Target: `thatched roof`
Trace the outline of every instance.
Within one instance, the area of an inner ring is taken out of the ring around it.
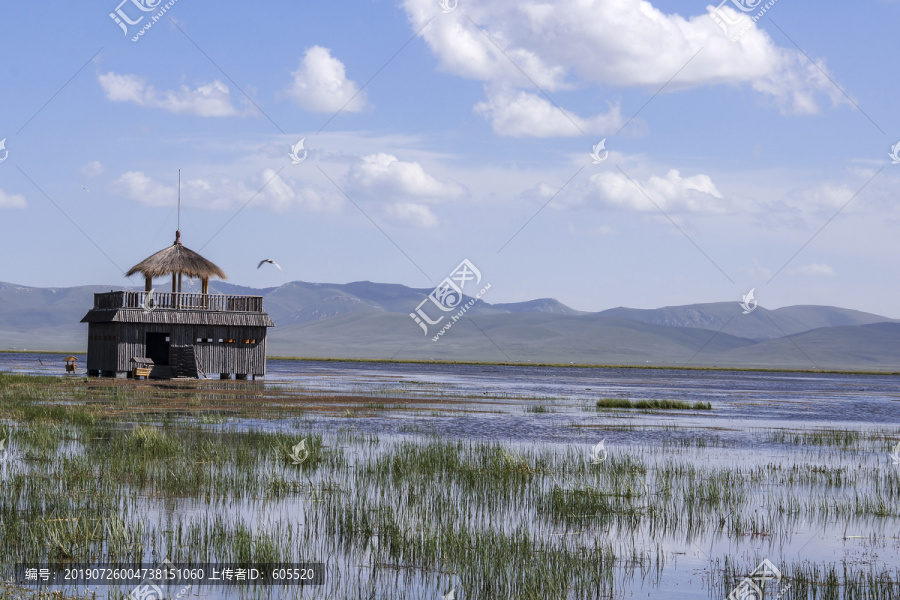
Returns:
[[[179,273],[186,275],[193,278],[206,279],[217,277],[221,279],[228,279],[225,274],[219,267],[196,252],[184,247],[180,241],[180,230],[176,235],[176,240],[174,244],[150,256],[131,268],[126,274],[127,277],[140,272],[146,277],[156,278]]]

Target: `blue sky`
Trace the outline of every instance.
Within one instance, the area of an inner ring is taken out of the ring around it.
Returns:
[[[0,139],[6,139],[0,165],[0,280],[33,286],[140,285],[122,272],[175,239],[177,169],[181,169],[183,242],[223,267],[232,283],[265,288],[294,280],[340,283],[365,280],[431,288],[467,257],[492,285],[485,301],[506,302],[551,296],[582,310],[738,300],[752,287],[762,307],[828,303],[900,318],[896,282],[900,269],[899,167],[888,154],[900,140],[900,74],[893,65],[900,2],[877,0],[854,3],[777,0],[755,24],[747,20],[767,3],[735,0],[719,6],[690,2],[492,0],[441,5],[433,0],[265,4],[178,0],[134,42],[132,38],[167,3],[152,0],[34,6],[5,3],[0,26],[6,50],[0,75]],[[109,15],[117,10],[135,22],[125,34]],[[293,165],[289,151],[303,137],[306,159]],[[591,149],[604,138],[609,155],[594,165]],[[273,258],[285,269],[255,269],[261,258]],[[707,12],[736,24],[723,32]]]

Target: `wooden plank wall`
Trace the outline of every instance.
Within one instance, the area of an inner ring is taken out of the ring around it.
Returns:
[[[172,324],[128,323],[114,322],[110,323],[89,323],[89,329],[87,369],[103,371],[130,371],[132,366],[130,360],[133,356],[146,356],[146,332],[168,333],[170,346],[193,346],[200,365],[209,376],[225,373],[265,376],[266,356],[266,328],[228,325],[194,325]]]

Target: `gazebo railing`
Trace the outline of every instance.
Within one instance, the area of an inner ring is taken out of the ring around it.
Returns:
[[[94,294],[94,309],[114,309],[125,308],[149,310],[202,310],[228,312],[263,312],[262,304],[263,296],[246,296],[215,294],[125,291],[110,292]]]

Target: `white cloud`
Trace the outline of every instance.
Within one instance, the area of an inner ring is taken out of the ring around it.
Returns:
[[[100,161],[95,160],[88,163],[81,168],[81,173],[87,177],[92,178],[98,176],[104,172],[105,168]]]
[[[247,201],[254,193],[241,181],[222,179],[215,184],[204,178],[193,178],[182,181],[182,204],[210,209],[231,209]],[[177,187],[165,185],[139,171],[128,171],[111,183],[112,192],[121,194],[127,198],[152,207],[169,207],[177,205],[178,193]]]
[[[755,282],[767,281],[774,275],[772,270],[759,264],[758,259],[754,257],[751,261],[752,262],[741,269],[741,273],[745,282],[748,282],[745,288],[748,290],[757,284]]]
[[[249,185],[242,180],[227,177],[197,178],[182,181],[182,204],[210,210],[237,210],[250,202],[253,207],[266,208],[275,212],[283,212],[294,207],[300,207],[312,210],[327,210],[339,207],[337,203],[328,204],[328,199],[309,186],[301,189],[286,181],[273,170],[266,168]],[[112,183],[112,190],[130,199],[152,207],[175,206],[177,199],[177,189],[162,184],[141,172],[126,172]]]
[[[261,178],[261,184],[266,184],[260,195],[260,204],[268,207],[277,212],[282,212],[293,207],[302,207],[313,211],[331,210],[341,206],[337,202],[329,204],[328,199],[311,187],[305,187],[298,191],[293,184],[287,182],[272,169],[264,169]]]
[[[475,105],[475,111],[491,120],[493,131],[499,135],[513,137],[570,137],[588,134],[608,135],[619,129],[624,123],[618,106],[611,107],[608,113],[601,113],[591,118],[583,118],[569,111],[564,114],[560,110],[544,97],[523,91],[517,93],[509,91],[495,92],[488,91],[488,102],[482,102]]]
[[[385,212],[388,217],[399,224],[420,228],[432,228],[438,225],[439,221],[428,206],[415,203],[394,203],[385,207]]]
[[[443,69],[466,78],[520,87],[533,87],[532,81],[545,90],[554,90],[566,87],[565,78],[567,67],[561,64],[549,64],[540,54],[540,47],[522,43],[522,33],[517,28],[529,26],[522,20],[529,1],[499,0],[468,5],[465,14],[457,10],[434,20],[434,3],[429,0],[405,0],[404,5],[414,29],[419,30],[429,19],[433,21],[422,32],[424,39],[439,58]],[[499,49],[469,22],[467,16],[484,28],[489,36],[503,51]],[[557,8],[547,4],[547,20],[554,20]],[[519,69],[510,64],[511,59]],[[526,72],[527,77],[518,70]]]
[[[207,117],[235,116],[240,112],[232,105],[229,88],[218,80],[201,85],[194,89],[182,85],[180,90],[158,91],[143,78],[133,75],[121,75],[111,72],[98,75],[98,80],[104,91],[108,100],[115,102],[132,102],[141,106],[151,108],[160,108],[176,114],[188,114]]]
[[[4,190],[0,189],[0,209],[5,208],[25,208],[27,204],[25,197],[21,195],[11,194],[7,194]]]
[[[142,172],[129,171],[125,173],[112,183],[113,191],[122,194],[128,198],[149,206],[159,207],[168,206],[174,206],[177,202],[177,189],[165,186],[153,180]]]
[[[232,210],[243,205],[248,200],[255,195],[255,190],[251,190],[243,181],[222,176],[214,181],[204,178],[195,178],[183,181],[182,204],[194,206],[212,210]]]
[[[293,81],[285,94],[306,110],[324,112],[334,112],[342,109],[346,111],[355,112],[362,111],[366,104],[365,93],[360,91],[355,82],[346,78],[344,63],[332,56],[329,49],[319,46],[313,46],[307,50],[298,70],[292,73]]]
[[[662,177],[654,175],[645,180],[629,179],[618,173],[606,171],[592,176],[580,203],[590,203],[594,199],[608,206],[643,212],[662,210],[666,212],[724,213],[729,206],[708,175],[700,174],[683,178],[677,170],[671,169]]]
[[[264,169],[262,176],[265,187],[261,193],[268,199],[271,206],[276,210],[283,210],[291,205],[296,197],[295,191],[278,176],[277,172],[271,169]]]
[[[823,63],[816,67],[799,51],[777,47],[772,39],[754,24],[735,42],[725,35],[698,4],[699,15],[687,18],[664,13],[645,0],[611,0],[600,2],[570,0],[548,3],[541,0],[487,0],[467,6],[465,15],[457,11],[433,20],[421,33],[444,70],[466,78],[485,82],[490,87],[510,90],[523,89],[533,93],[535,84],[546,92],[593,86],[641,87],[654,91],[667,84],[667,91],[722,84],[745,85],[771,99],[784,113],[816,113],[823,98],[834,105],[849,102],[829,80]],[[530,128],[515,125],[547,109],[533,98],[507,95],[520,106],[505,107],[489,92],[487,102],[479,105],[480,112],[495,119],[494,131],[509,135],[551,135],[548,131],[566,132],[563,128]],[[434,0],[404,0],[404,5],[413,28],[417,30],[434,15]],[[615,113],[597,115],[593,128],[597,131],[619,116]],[[487,36],[473,26],[469,18],[486,32]]]
[[[817,214],[821,217],[825,215],[833,215],[836,210],[849,214],[861,209],[862,201],[855,206],[851,200],[858,196],[858,190],[853,190],[849,185],[844,183],[827,182],[814,185],[808,188],[792,191],[787,195],[785,204],[790,208],[804,212]]]
[[[834,277],[836,274],[835,270],[829,265],[822,263],[811,263],[813,264],[803,265],[794,270],[798,273],[809,276],[817,276]]]
[[[453,182],[442,182],[427,173],[419,163],[400,161],[396,156],[385,153],[378,153],[362,157],[362,163],[353,166],[348,175],[350,189],[371,196],[381,196],[388,200],[398,197],[437,200],[454,198],[464,196],[467,191],[462,186]]]

